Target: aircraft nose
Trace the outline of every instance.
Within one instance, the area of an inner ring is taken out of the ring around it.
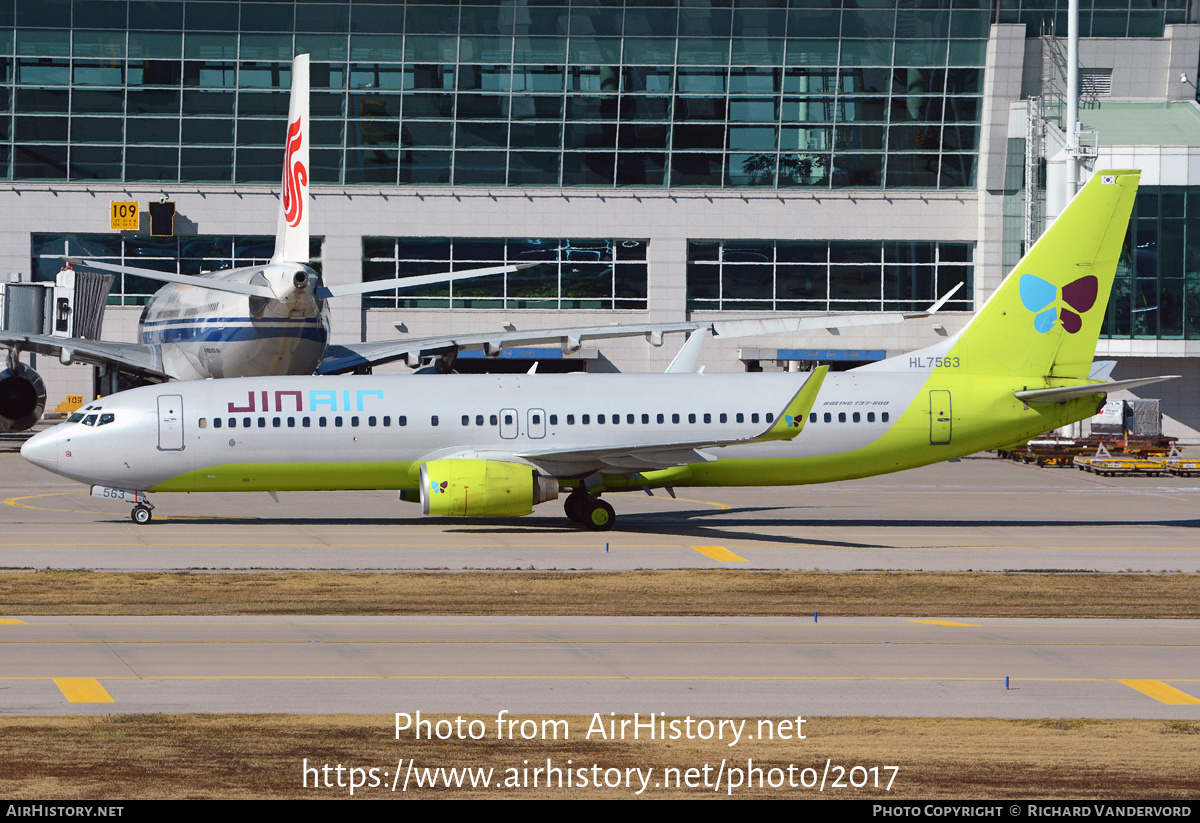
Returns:
[[[54,430],[48,430],[39,433],[27,440],[21,447],[21,454],[25,459],[34,464],[53,472],[57,472],[59,445],[57,434]]]

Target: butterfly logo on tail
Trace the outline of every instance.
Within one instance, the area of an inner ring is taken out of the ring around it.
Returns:
[[[1089,311],[1097,300],[1099,284],[1097,277],[1089,275],[1077,279],[1060,288],[1036,275],[1024,274],[1020,276],[1019,289],[1022,303],[1026,309],[1035,314],[1033,327],[1040,333],[1048,333],[1058,320],[1069,334],[1076,334],[1082,327],[1082,315]],[[1059,304],[1060,292],[1063,305]]]

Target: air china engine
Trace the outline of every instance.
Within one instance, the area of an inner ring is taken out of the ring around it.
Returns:
[[[22,363],[17,363],[0,372],[0,431],[9,432],[25,431],[33,426],[42,416],[46,401],[46,391],[44,383],[39,374],[30,367]]]
[[[539,474],[532,466],[518,463],[482,459],[451,458],[431,461],[421,466],[420,501],[424,515],[472,517],[519,516],[530,514],[534,505],[558,498],[558,479]]]

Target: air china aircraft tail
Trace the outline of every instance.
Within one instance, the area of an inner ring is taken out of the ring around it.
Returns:
[[[520,516],[566,492],[566,516],[594,530],[611,529],[616,514],[601,494],[674,487],[800,485],[884,474],[1004,446],[1093,415],[1107,393],[1168,378],[1145,378],[1111,383],[1089,378],[1090,366],[1137,188],[1137,171],[1103,171],[1092,179],[962,331],[937,345],[847,372],[767,373],[540,375],[467,375],[430,379],[415,393],[411,376],[288,376],[184,382],[132,390],[98,400],[22,446],[23,457],[49,470],[93,485],[93,495],[133,503],[132,519],[143,524],[152,516],[145,492],[399,489],[401,500],[421,503],[423,513],[446,517]]]
[[[303,53],[293,60],[291,93],[283,168],[280,203],[275,247],[271,262],[309,262],[309,156],[310,134],[309,105],[309,55]]]

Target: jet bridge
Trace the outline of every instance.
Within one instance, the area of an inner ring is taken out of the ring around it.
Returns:
[[[91,272],[76,272],[68,263],[57,275],[54,281],[22,281],[20,275],[10,274],[6,282],[0,282],[0,328],[11,333],[99,340],[107,298],[113,282],[113,275]],[[33,367],[20,361],[21,345],[10,344],[0,376],[0,431],[19,431],[29,428],[40,419],[45,407],[46,393],[43,380]]]

